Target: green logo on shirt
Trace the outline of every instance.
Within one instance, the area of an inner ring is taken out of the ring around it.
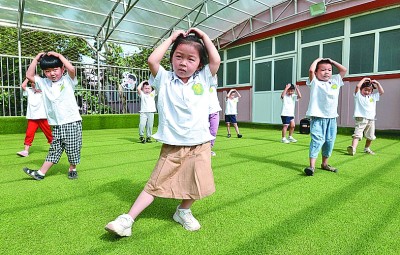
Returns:
[[[202,95],[204,92],[203,86],[199,83],[197,83],[192,86],[192,90],[193,90],[195,95]]]
[[[62,91],[65,87],[63,82],[60,88],[60,91]]]
[[[371,99],[369,100],[371,103],[375,101],[374,100],[373,98],[369,98]]]
[[[209,92],[212,93],[213,93],[214,90],[213,87],[210,87]]]
[[[338,88],[337,84],[332,84],[331,88],[333,89],[337,89]]]

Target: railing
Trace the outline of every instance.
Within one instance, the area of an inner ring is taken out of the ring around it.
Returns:
[[[123,73],[127,72],[134,74],[138,83],[149,77],[150,73],[148,69],[140,69],[116,66],[78,63],[73,63],[76,68],[78,83],[75,92],[76,99],[79,106],[81,114],[114,114],[137,113],[139,110],[139,99],[137,93],[136,88],[127,88],[121,85],[123,82]],[[21,72],[19,66],[19,60],[18,56],[10,56],[0,55],[0,73],[1,77],[0,84],[0,116],[24,116],[26,113],[26,97],[23,97],[20,85],[24,78],[27,69],[31,61],[30,58],[21,57]]]

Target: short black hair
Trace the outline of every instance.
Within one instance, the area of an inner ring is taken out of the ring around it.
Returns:
[[[40,59],[40,66],[42,70],[50,68],[63,67],[63,64],[61,60],[57,57],[50,55],[44,54]]]
[[[362,84],[360,89],[362,90],[363,88],[370,87],[373,89],[376,89],[375,84],[368,80],[366,81]]]

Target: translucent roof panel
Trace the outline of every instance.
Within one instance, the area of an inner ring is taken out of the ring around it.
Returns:
[[[191,27],[198,27],[214,39],[246,20],[265,10],[288,0],[135,0],[76,0],[72,1],[58,0],[0,0],[0,26],[14,26],[26,29],[43,30],[50,32],[63,33],[81,36],[92,39],[99,39],[102,43],[106,40],[145,47],[152,47],[157,45],[169,36],[172,31],[178,29],[186,30]]]

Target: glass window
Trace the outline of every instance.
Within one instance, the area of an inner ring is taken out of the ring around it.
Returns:
[[[301,43],[303,44],[311,42],[318,41],[331,38],[342,36],[344,35],[344,21],[338,21],[340,22],[336,22],[325,25],[312,28],[308,29],[302,30],[301,35]]]
[[[324,44],[323,47],[323,57],[326,58],[330,58],[333,60],[334,60],[339,63],[342,63],[342,42],[340,41],[341,42],[336,42]],[[339,71],[334,65],[332,70],[334,74],[338,74],[339,72]]]
[[[354,37],[350,39],[350,55],[349,70],[349,74],[366,73],[373,72],[374,56],[375,34],[370,34],[368,35]]]
[[[224,51],[220,51],[218,52],[222,62],[223,60],[224,62]]]
[[[231,62],[227,63],[226,67],[226,76],[227,74],[226,81],[226,85],[234,85],[238,82],[236,81],[237,71],[237,62],[235,61],[233,62]]]
[[[293,60],[291,57],[290,59],[286,59],[280,60],[275,61],[274,72],[274,91],[279,90],[284,90],[286,84],[291,83],[292,83],[293,71]]]
[[[227,50],[227,59],[240,58],[238,57],[248,56],[251,54],[251,50],[250,46],[251,46],[250,44],[246,44],[246,45],[241,46],[230,49]]]
[[[295,33],[285,35],[276,37],[275,40],[275,52],[276,54],[279,53],[291,51],[295,50]]]
[[[255,57],[260,57],[265,56],[272,55],[272,39],[268,39],[266,40],[255,42]]]
[[[250,83],[250,59],[245,60],[239,61],[239,84],[243,84]]]
[[[398,30],[394,30],[380,33],[379,50],[378,71],[385,71],[400,70],[400,48],[398,44],[400,41],[400,29],[396,29]]]
[[[310,66],[313,62],[313,61],[319,57],[319,45],[316,45],[314,46],[302,48],[301,55],[301,77],[307,77],[309,76],[309,72]]]
[[[390,9],[370,14],[357,17],[351,18],[351,34],[378,29],[393,26],[400,25],[400,7]]]
[[[223,64],[222,62],[219,68],[217,73],[218,81],[218,87],[223,87],[223,74],[224,76],[223,68]]]
[[[261,63],[255,64],[255,92],[264,91],[271,91],[271,73],[272,67],[271,62],[265,62]]]

